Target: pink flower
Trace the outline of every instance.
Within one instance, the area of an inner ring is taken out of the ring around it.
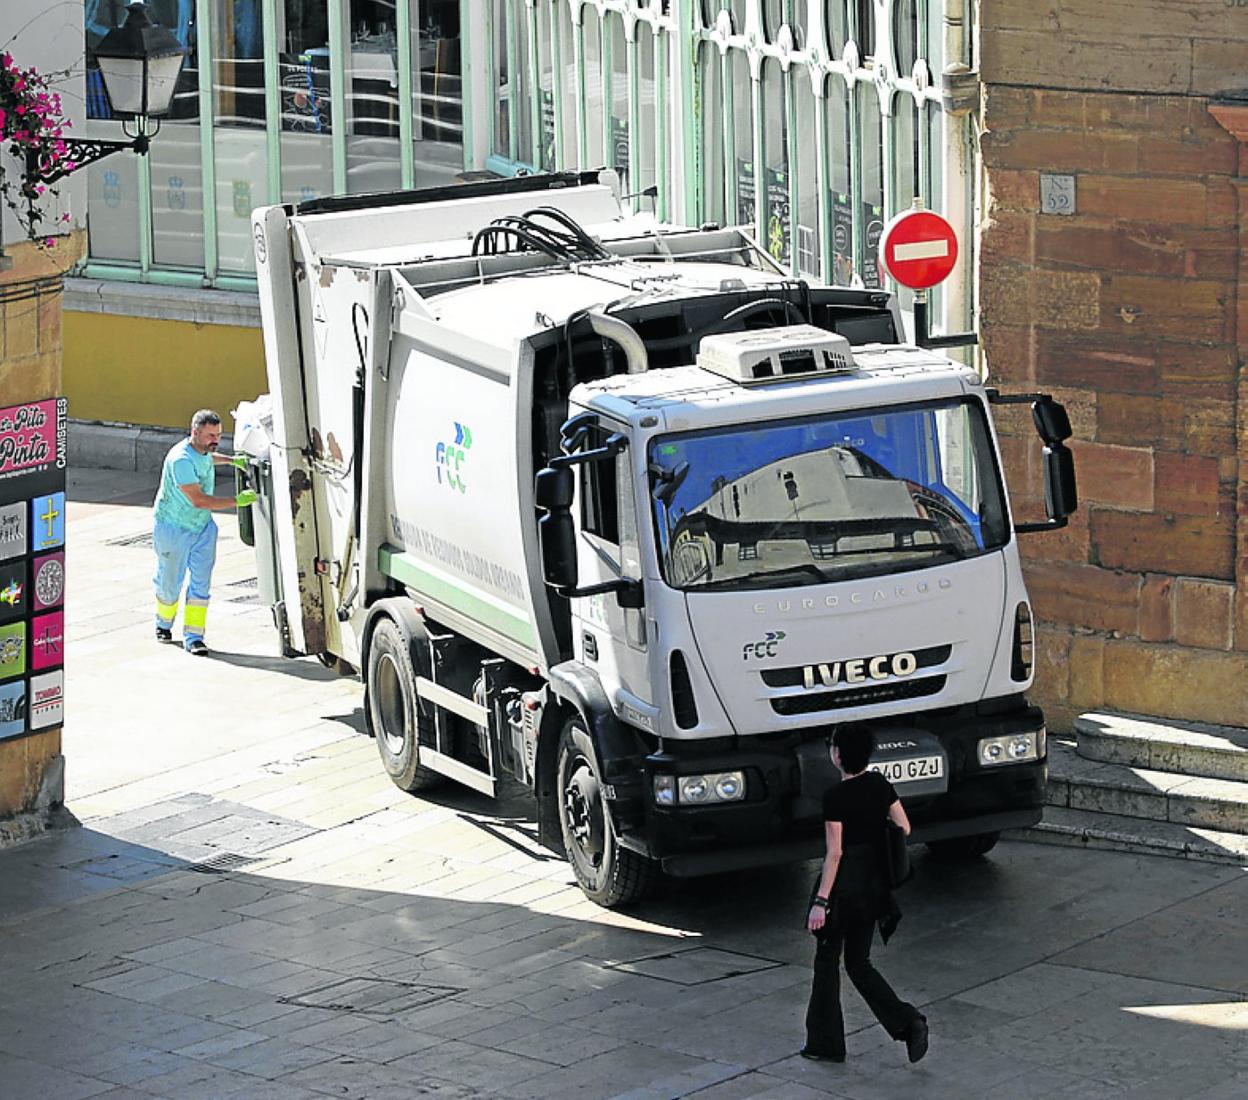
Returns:
[[[48,248],[54,247],[55,243],[56,243],[54,237],[48,237],[44,239],[44,246]]]

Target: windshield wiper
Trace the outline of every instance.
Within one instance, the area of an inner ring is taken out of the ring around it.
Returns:
[[[790,579],[795,575],[808,575],[816,578],[819,583],[831,583],[833,578],[811,563],[802,563],[770,570],[759,570],[742,575],[713,580],[695,587],[702,590],[716,588],[727,588],[737,585],[769,581],[782,582],[786,579]]]

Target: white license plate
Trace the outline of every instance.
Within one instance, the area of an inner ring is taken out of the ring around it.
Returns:
[[[882,775],[892,783],[902,783],[929,779],[942,778],[944,774],[944,759],[938,755],[875,762],[868,765],[868,769]]]

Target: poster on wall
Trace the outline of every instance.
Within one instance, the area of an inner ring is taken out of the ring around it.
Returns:
[[[0,741],[59,726],[63,720],[65,535],[67,447],[67,401],[62,397],[52,397],[0,409]]]

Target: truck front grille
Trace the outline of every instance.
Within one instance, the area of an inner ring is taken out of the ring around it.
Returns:
[[[778,715],[789,716],[917,698],[938,694],[945,688],[946,676],[940,675],[910,680],[898,681],[842,690],[787,696],[770,700],[773,709]]]
[[[780,668],[761,669],[761,677],[766,685],[773,688],[800,687],[804,686],[804,668],[799,666]],[[932,668],[943,664],[949,660],[952,650],[952,645],[940,645],[913,651],[917,669]]]

